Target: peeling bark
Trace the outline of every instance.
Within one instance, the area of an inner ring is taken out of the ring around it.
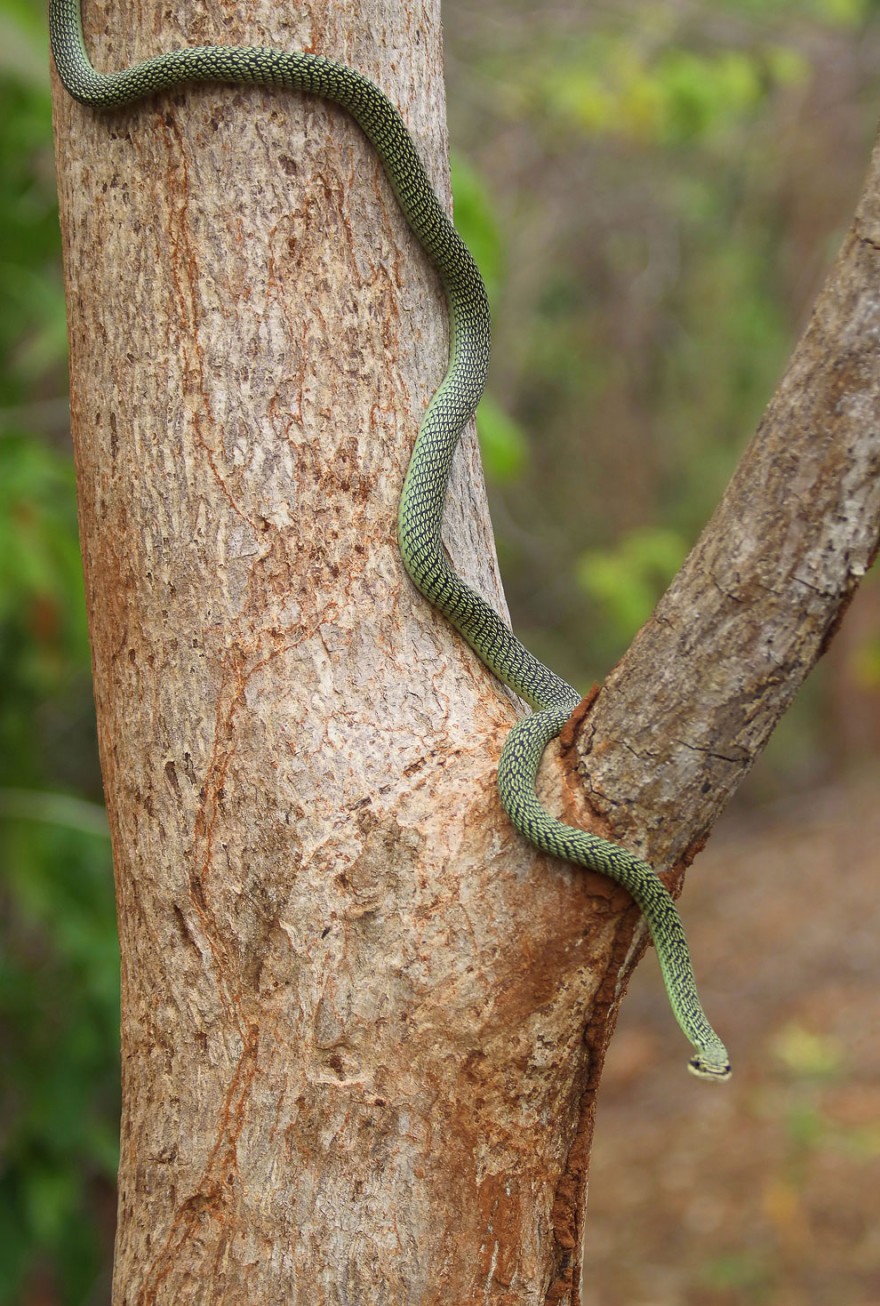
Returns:
[[[394,543],[395,502],[420,416],[446,362],[446,327],[439,289],[405,226],[371,149],[342,111],[302,96],[203,86],[99,116],[56,96],[56,126],[71,340],[72,411],[102,764],[114,843],[123,972],[123,1123],[115,1302],[575,1303],[595,1086],[624,981],[638,955],[637,912],[609,881],[536,855],[509,829],[494,795],[494,766],[517,707],[405,580]],[[877,547],[877,205],[875,172],[856,227],[793,365],[725,502],[650,625],[560,743],[569,765],[544,767],[546,799],[571,820],[613,833],[666,867],[686,862],[787,705]],[[447,195],[438,4],[182,4],[171,14],[152,0],[123,6],[88,0],[84,25],[96,65],[115,68],[177,44],[224,42],[313,49],[364,70],[400,105],[441,194]],[[456,568],[504,611],[473,437],[457,459],[446,530]]]

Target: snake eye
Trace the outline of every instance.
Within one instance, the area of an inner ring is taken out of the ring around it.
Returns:
[[[731,1077],[732,1070],[729,1062],[713,1062],[696,1055],[688,1063],[689,1070],[698,1078],[714,1082],[724,1082]]]

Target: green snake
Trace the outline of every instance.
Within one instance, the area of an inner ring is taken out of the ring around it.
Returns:
[[[449,566],[441,544],[440,530],[451,460],[461,434],[480,401],[489,361],[490,323],[485,287],[473,258],[447,216],[428,179],[400,113],[374,83],[341,63],[313,54],[247,46],[203,46],[172,50],[120,71],[105,74],[94,70],[85,48],[79,0],[49,0],[49,29],[54,62],[65,89],[79,102],[99,109],[120,106],[189,82],[252,84],[304,92],[338,103],[349,112],[375,147],[407,222],[440,277],[448,303],[451,336],[448,370],[429,404],[416,439],[399,504],[398,539],[404,566],[418,590],[454,625],[482,661],[504,683],[537,709],[512,727],[500,757],[497,780],[501,802],[513,825],[539,849],[606,875],[626,889],[641,909],[655,944],[673,1013],[696,1051],[689,1068],[701,1078],[720,1082],[731,1073],[726,1049],[705,1016],[698,997],[683,926],[673,900],[652,867],[617,844],[556,820],[538,801],[534,787],[542,755],[581,700],[577,691],[541,663],[517,640],[495,610],[463,582]]]

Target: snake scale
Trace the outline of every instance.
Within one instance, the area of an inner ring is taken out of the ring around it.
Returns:
[[[370,80],[338,62],[312,54],[246,46],[201,46],[172,50],[120,71],[105,74],[94,70],[85,48],[79,0],[49,0],[49,27],[54,61],[64,88],[79,102],[95,108],[117,107],[183,84],[198,82],[252,84],[303,92],[336,102],[350,113],[376,149],[407,222],[440,277],[448,302],[451,338],[448,371],[429,403],[416,440],[399,505],[398,538],[404,566],[417,588],[453,625],[498,678],[537,709],[511,728],[497,768],[500,801],[515,827],[540,849],[610,877],[630,893],[642,911],[655,944],[673,1012],[696,1052],[688,1065],[699,1077],[719,1082],[730,1075],[727,1051],[705,1016],[698,997],[683,926],[670,895],[652,868],[617,844],[556,820],[538,801],[534,787],[542,755],[580,701],[579,693],[535,658],[513,635],[497,613],[456,575],[447,562],[439,538],[452,454],[481,397],[489,359],[490,323],[486,292],[477,266],[434,193],[399,111]]]

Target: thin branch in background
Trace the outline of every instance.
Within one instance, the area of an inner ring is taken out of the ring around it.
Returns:
[[[65,794],[7,787],[0,789],[0,819],[25,820],[60,826],[109,839],[109,827],[105,809],[99,805]]]
[[[36,434],[54,434],[69,430],[70,414],[69,401],[67,396],[0,408],[0,437],[13,435],[23,431]]]

